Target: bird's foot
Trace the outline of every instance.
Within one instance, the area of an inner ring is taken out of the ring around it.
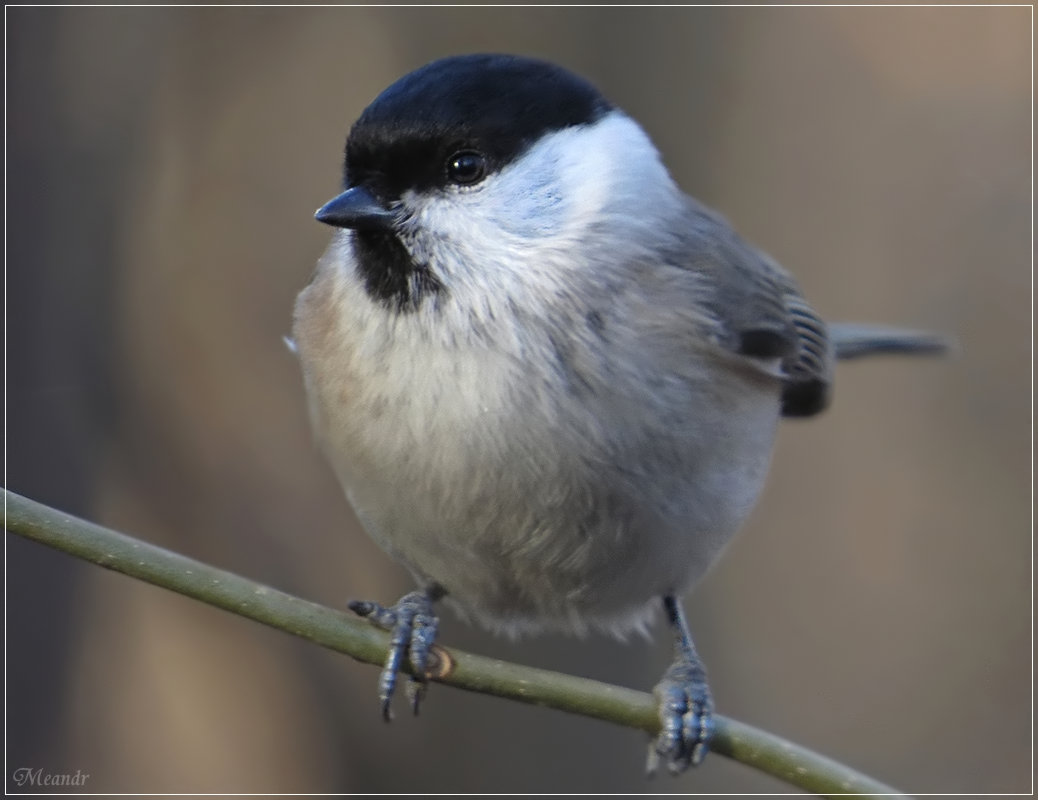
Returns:
[[[669,771],[676,775],[689,767],[698,765],[706,755],[713,732],[713,704],[704,669],[693,644],[683,609],[677,596],[667,595],[661,598],[675,637],[674,661],[654,690],[659,706],[660,732],[649,748],[647,771],[651,775],[656,772],[661,758],[666,760]]]
[[[379,679],[379,696],[383,716],[388,722],[391,718],[391,701],[405,654],[409,659],[413,672],[405,688],[413,713],[417,715],[426,688],[431,655],[439,621],[432,607],[433,602],[444,594],[442,590],[435,588],[427,591],[418,591],[407,594],[394,605],[388,608],[374,602],[352,601],[347,605],[351,610],[391,634],[390,645],[385,664]]]
[[[690,766],[697,766],[706,755],[713,732],[712,700],[702,665],[679,656],[654,690],[659,706],[661,729],[656,739],[650,744],[647,771],[651,774],[656,772],[661,758],[665,760],[671,774],[679,774]]]

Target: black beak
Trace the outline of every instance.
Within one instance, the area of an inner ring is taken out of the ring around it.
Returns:
[[[320,222],[340,228],[353,229],[374,229],[389,230],[398,217],[394,212],[386,208],[364,186],[356,186],[345,191],[328,202],[315,212],[315,218]]]

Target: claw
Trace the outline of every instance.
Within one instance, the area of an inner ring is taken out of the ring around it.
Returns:
[[[347,605],[353,612],[367,619],[378,627],[391,633],[390,644],[385,664],[379,678],[379,698],[383,717],[387,722],[392,718],[391,701],[396,688],[397,678],[406,654],[413,670],[406,691],[413,713],[417,715],[427,682],[430,654],[436,635],[438,621],[431,604],[445,593],[437,586],[426,591],[418,591],[407,594],[393,607],[384,607],[377,603],[365,601],[352,601]]]
[[[657,770],[661,757],[666,759],[669,771],[673,774],[679,774],[689,767],[698,765],[706,755],[714,727],[712,717],[713,705],[703,666],[694,648],[681,607],[673,597],[664,597],[664,603],[675,633],[675,660],[654,691],[659,703],[661,730],[655,741],[650,746],[647,769],[650,776]]]

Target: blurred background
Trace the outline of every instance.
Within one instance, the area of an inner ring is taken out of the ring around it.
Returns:
[[[310,438],[297,366],[283,344],[294,299],[331,234],[311,213],[339,189],[342,145],[349,125],[382,87],[434,57],[470,51],[511,51],[552,59],[589,77],[648,129],[678,181],[792,270],[815,306],[829,318],[894,323],[953,333],[960,352],[948,360],[877,360],[840,367],[833,409],[816,420],[783,424],[766,492],[746,529],[686,604],[720,711],[814,748],[909,792],[1028,792],[1031,778],[1030,297],[1030,8],[329,8],[7,8],[7,481],[12,490],[323,604],[341,608],[351,597],[394,601],[411,583],[363,534]],[[717,756],[679,779],[643,779],[643,733],[434,685],[419,719],[379,720],[374,669],[265,627],[7,536],[7,765],[89,773],[88,792],[717,792],[782,791],[783,785]],[[669,638],[658,624],[654,641],[501,640],[444,617],[444,644],[649,690],[669,661]]]

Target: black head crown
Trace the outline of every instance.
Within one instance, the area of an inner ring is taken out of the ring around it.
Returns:
[[[347,187],[364,184],[384,201],[395,199],[406,189],[422,190],[477,178],[480,171],[491,173],[510,162],[548,132],[597,121],[613,107],[591,83],[549,62],[511,55],[474,54],[443,58],[406,75],[387,88],[367,107],[352,128],[346,146],[345,180]]]

